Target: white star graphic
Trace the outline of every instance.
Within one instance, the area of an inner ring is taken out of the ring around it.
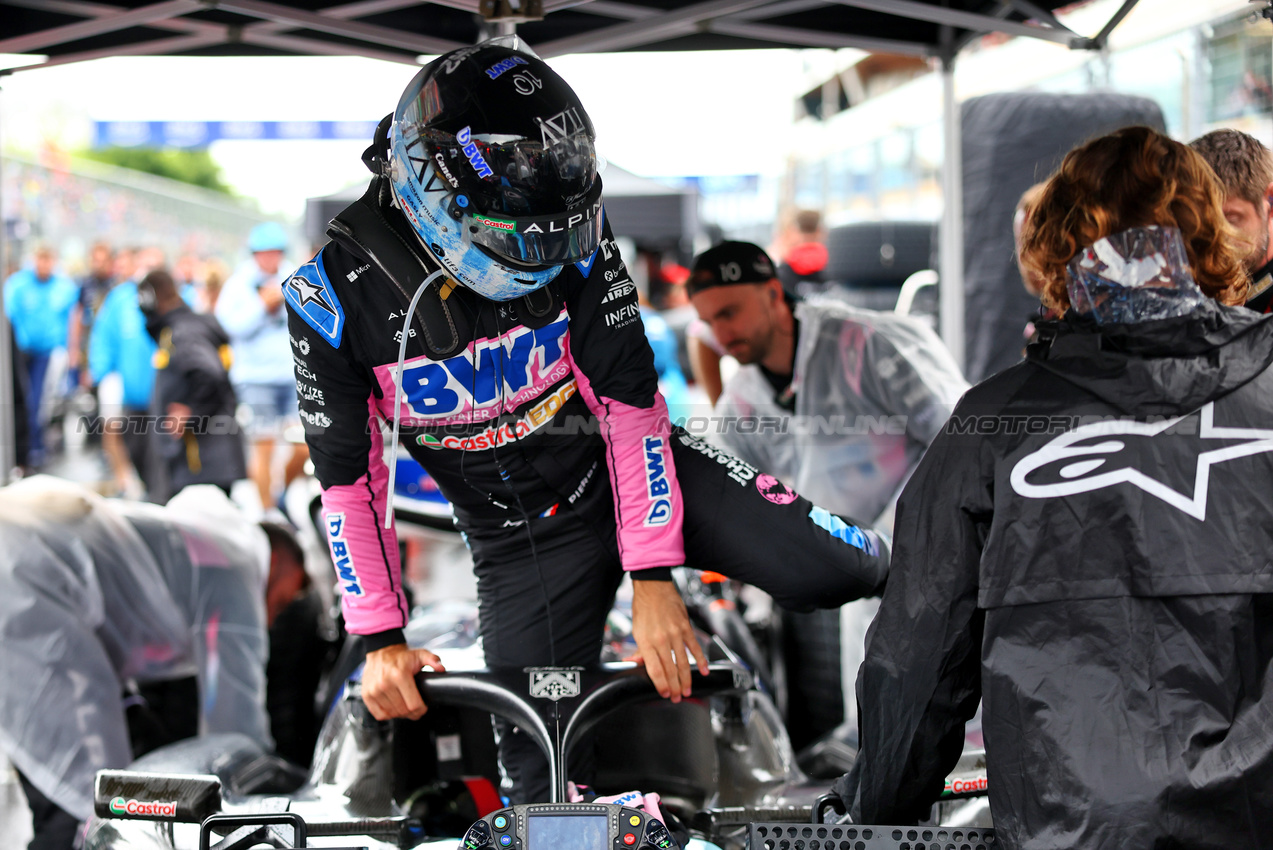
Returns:
[[[336,314],[335,310],[326,298],[322,287],[312,282],[302,275],[298,274],[289,279],[287,286],[295,292],[300,300],[300,307],[304,308],[307,304],[315,303],[332,315]]]
[[[1043,447],[1018,461],[1010,476],[1011,486],[1016,493],[1027,498],[1052,498],[1093,491],[1123,483],[1128,483],[1196,518],[1205,521],[1211,466],[1224,461],[1273,451],[1273,430],[1214,426],[1214,403],[1209,402],[1195,413],[1151,424],[1118,420],[1092,423],[1058,436]],[[1127,444],[1119,436],[1157,436],[1193,414],[1199,416],[1198,440],[1226,439],[1243,441],[1198,454],[1192,495],[1178,492],[1140,470],[1125,467],[1088,475],[1111,463],[1113,457],[1092,457],[1096,455],[1114,455],[1123,451]],[[1026,480],[1030,473],[1046,465],[1067,460],[1074,460],[1059,470],[1059,476],[1066,480],[1052,483],[1032,484]],[[1099,437],[1111,437],[1103,442],[1074,445],[1078,442]]]

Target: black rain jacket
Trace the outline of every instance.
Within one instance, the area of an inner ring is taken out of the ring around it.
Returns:
[[[858,823],[910,824],[927,816],[962,748],[964,724],[982,698],[991,810],[1003,848],[1273,848],[1273,384],[1273,321],[1210,301],[1188,317],[1102,328],[1073,316],[1047,324],[1025,361],[971,388],[927,453],[901,497],[891,574],[858,680],[862,747],[858,763],[836,786]]]
[[[152,404],[158,416],[166,416],[169,404],[178,403],[191,408],[192,417],[179,434],[168,428],[158,428],[154,436],[168,476],[167,487],[169,496],[192,484],[213,484],[228,488],[236,481],[247,478],[244,437],[235,417],[237,402],[229,377],[230,348],[228,335],[213,316],[198,314],[184,304],[147,322],[147,329],[158,345],[155,357],[156,373]]]

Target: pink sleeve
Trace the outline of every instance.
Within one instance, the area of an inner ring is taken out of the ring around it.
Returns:
[[[328,540],[340,590],[342,610],[348,631],[353,634],[368,635],[405,627],[408,614],[406,598],[401,586],[401,573],[396,531],[382,528],[389,472],[383,458],[383,438],[373,413],[367,472],[352,484],[331,486],[323,490],[322,499]]]
[[[657,391],[651,408],[639,408],[597,395],[583,372],[575,368],[575,376],[586,404],[599,421],[601,434],[606,444],[606,461],[614,495],[618,545],[622,566],[627,571],[684,564],[682,530],[683,506],[670,446],[670,423],[666,402]]]

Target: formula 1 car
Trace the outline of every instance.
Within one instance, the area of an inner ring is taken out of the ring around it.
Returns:
[[[675,705],[659,699],[642,667],[615,660],[632,649],[622,612],[614,612],[607,630],[606,662],[596,669],[560,668],[492,670],[482,667],[475,604],[445,603],[418,610],[407,630],[408,643],[437,651],[450,673],[421,673],[417,680],[430,710],[420,721],[375,722],[362,704],[356,672],[330,704],[308,776],[239,735],[223,735],[188,740],[151,752],[126,770],[99,772],[95,792],[96,816],[87,827],[85,850],[236,850],[260,847],[408,848],[445,840],[451,848],[475,821],[503,809],[490,715],[501,715],[529,733],[548,759],[552,805],[572,800],[565,773],[571,749],[590,739],[597,767],[592,786],[596,793],[657,792],[662,814],[678,844],[693,842],[699,850],[740,850],[751,841],[768,841],[755,828],[808,823],[832,817],[825,781],[812,781],[800,771],[778,712],[748,666],[718,638],[709,642],[710,672],[704,677],[695,673],[692,698]],[[968,769],[948,782],[951,798],[984,795],[984,761],[975,751],[964,756]],[[507,850],[535,850],[515,835]],[[969,819],[958,811],[946,814],[953,824]]]

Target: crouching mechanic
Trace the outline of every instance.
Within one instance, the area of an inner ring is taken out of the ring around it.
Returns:
[[[670,427],[633,286],[605,223],[590,118],[566,82],[513,37],[448,53],[421,69],[363,157],[375,176],[364,196],[332,220],[329,243],[285,283],[302,415],[323,499],[348,628],[367,644],[362,696],[376,718],[420,717],[426,709],[411,677],[425,665],[440,668],[437,656],[403,642],[407,614],[395,535],[386,519],[389,486],[381,424],[390,425],[450,501],[475,559],[484,650],[490,667],[597,665],[605,619],[625,570],[634,577],[633,626],[639,654],[660,694],[674,701],[690,695],[691,668],[707,666],[669,572],[675,564],[717,570],[763,588],[789,607],[831,606],[881,590],[888,553],[874,532],[820,511],[789,490],[758,489],[755,469]],[[515,802],[548,799],[546,764],[530,739],[506,726],[500,730],[500,755]]]

